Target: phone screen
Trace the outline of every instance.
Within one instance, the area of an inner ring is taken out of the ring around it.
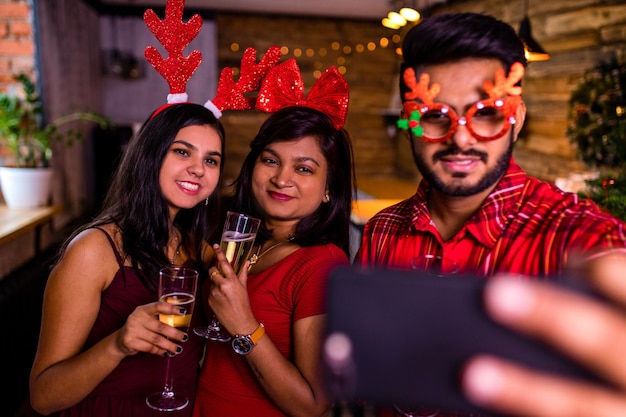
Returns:
[[[324,351],[325,376],[329,393],[335,400],[350,401],[361,401],[388,406],[395,404],[422,406],[453,412],[488,412],[469,402],[460,391],[460,371],[469,358],[480,353],[489,353],[549,372],[599,382],[594,375],[548,346],[505,328],[488,318],[483,308],[482,296],[485,278],[457,275],[438,277],[412,271],[380,270],[360,270],[353,268],[343,268],[332,272],[329,283],[327,330]]]

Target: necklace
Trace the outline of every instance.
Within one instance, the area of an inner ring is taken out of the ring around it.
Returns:
[[[180,254],[180,249],[181,245],[179,241],[178,236],[175,236],[174,239],[176,243],[176,247],[175,252],[173,258],[170,259],[170,262],[173,266]]]
[[[251,267],[256,264],[260,258],[272,250],[281,245],[286,243],[290,243],[293,239],[294,238],[289,238],[289,239],[279,242],[271,246],[263,252],[259,253],[262,245],[260,245],[256,253],[253,254],[250,259],[250,263],[249,268],[253,268]]]

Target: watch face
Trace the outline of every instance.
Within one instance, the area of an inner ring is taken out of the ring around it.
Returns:
[[[253,346],[249,339],[250,338],[244,337],[235,337],[232,342],[232,346],[235,352],[241,355],[247,355],[251,351]]]

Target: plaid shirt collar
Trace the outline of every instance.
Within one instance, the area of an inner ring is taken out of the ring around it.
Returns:
[[[478,210],[453,239],[462,237],[467,233],[471,234],[477,240],[487,247],[493,247],[509,221],[519,209],[522,202],[522,197],[525,187],[527,175],[511,158],[509,167],[494,189],[485,200]],[[426,231],[434,227],[430,213],[427,206],[430,184],[423,178],[419,184],[416,194],[409,199],[408,205],[411,209],[411,215],[406,217],[405,225],[399,226],[399,230],[406,230],[408,235],[413,231]]]

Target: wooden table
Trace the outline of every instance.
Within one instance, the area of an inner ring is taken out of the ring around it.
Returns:
[[[35,208],[8,208],[5,204],[0,204],[0,245],[4,244],[28,232],[35,231],[35,251],[37,254],[40,250],[40,237],[41,227],[45,224],[51,221],[52,217],[62,211],[62,206],[58,205]]]

